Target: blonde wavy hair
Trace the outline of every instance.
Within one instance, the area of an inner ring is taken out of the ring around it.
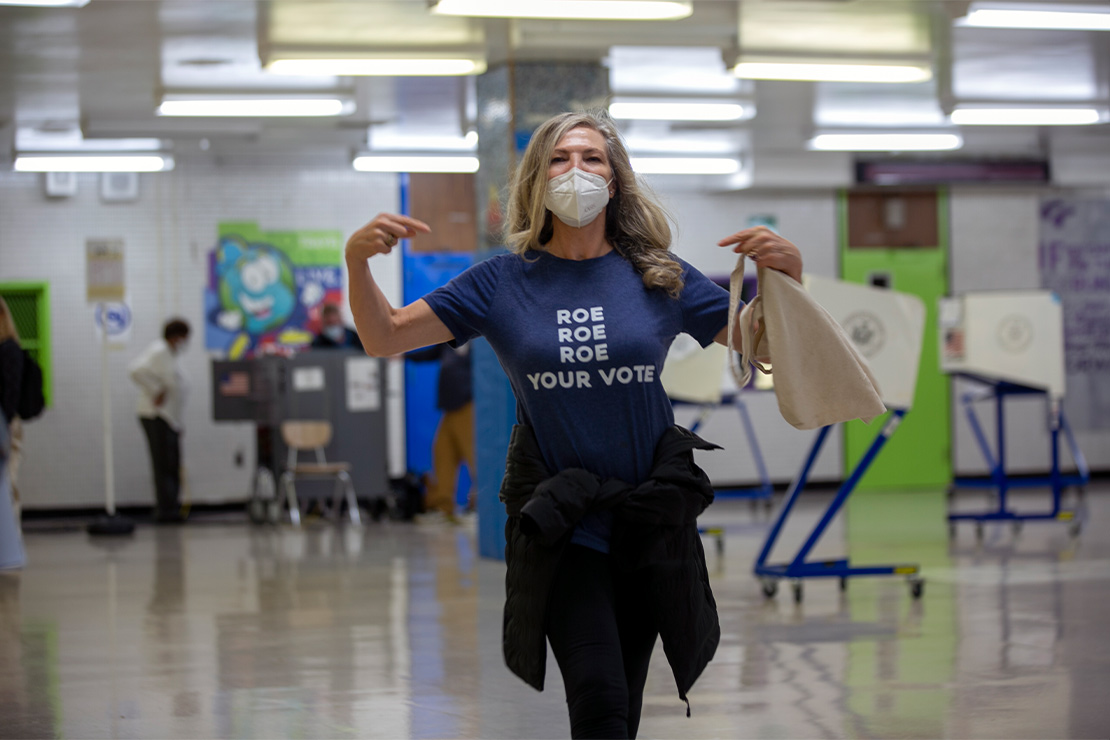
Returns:
[[[12,339],[19,343],[20,339],[14,319],[6,302],[1,296],[0,298],[0,342]]]
[[[672,236],[668,214],[647,187],[639,183],[630,163],[628,152],[611,118],[605,112],[562,113],[550,119],[537,128],[510,182],[504,238],[512,252],[523,255],[528,250],[543,251],[553,235],[552,214],[544,205],[547,186],[549,165],[554,149],[566,133],[577,128],[587,128],[599,132],[605,140],[616,192],[608,204],[605,217],[605,237],[616,251],[631,262],[648,289],[661,289],[676,299],[683,289],[682,267],[669,251]]]

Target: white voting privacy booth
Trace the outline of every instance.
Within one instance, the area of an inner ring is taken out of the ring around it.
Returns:
[[[1008,522],[1017,532],[1026,520],[1068,521],[1073,536],[1079,534],[1081,523],[1077,510],[1064,508],[1061,495],[1066,487],[1074,485],[1082,489],[1089,479],[1089,470],[1063,413],[1062,402],[1066,392],[1063,312],[1059,297],[1049,290],[975,292],[941,299],[938,308],[941,371],[973,381],[978,388],[963,395],[960,399],[977,444],[991,472],[987,478],[955,478],[950,494],[958,488],[988,489],[997,492],[998,508],[983,512],[949,512],[950,532],[958,521],[973,521],[981,539],[985,522]],[[1051,469],[1047,476],[1011,478],[1006,469],[1005,399],[1016,396],[1045,398],[1050,439]],[[1051,488],[1053,505],[1048,512],[1016,512],[1007,507],[1007,490],[1015,488]],[[975,411],[975,403],[992,398],[995,404],[995,447],[991,446]],[[1075,475],[1062,473],[1058,438],[1063,431],[1076,469]]]
[[[817,276],[806,276],[805,285],[811,295],[844,329],[868,364],[879,386],[880,396],[889,409],[911,409],[913,404],[922,347],[926,314],[924,303],[919,297],[910,294]]]
[[[965,294],[941,299],[939,305],[941,371],[1000,380],[1042,390],[1055,399],[1063,398],[1066,392],[1062,306],[1058,297],[1050,291],[996,291]]]
[[[846,588],[848,579],[855,576],[900,575],[906,577],[912,596],[918,599],[923,593],[923,583],[917,565],[852,566],[847,559],[828,561],[807,561],[808,556],[837,513],[913,405],[927,313],[921,299],[914,295],[816,276],[807,276],[804,283],[811,296],[840,324],[868,365],[879,387],[879,395],[891,413],[879,434],[840,487],[835,497],[794,558],[787,564],[768,564],[767,560],[791,510],[802,492],[831,427],[826,426],[818,432],[806,460],[790,488],[753,568],[755,574],[761,581],[765,597],[776,595],[778,581],[784,578],[792,582],[795,602],[802,601],[802,579],[816,577],[840,579],[841,588]]]
[[[792,582],[796,601],[802,598],[801,579],[809,577],[837,577],[844,587],[849,577],[868,575],[905,575],[915,598],[922,594],[923,583],[916,565],[850,567],[848,561],[810,562],[807,557],[858,482],[913,405],[927,314],[923,302],[917,296],[828,278],[807,276],[804,283],[813,298],[841,325],[868,364],[879,386],[880,396],[892,414],[870,448],[838,490],[837,495],[792,561],[783,565],[768,565],[767,559],[793,507],[806,484],[831,427],[819,430],[803,465],[793,481],[755,565],[755,574],[762,581],[764,594],[770,598],[777,593],[777,582],[785,577]],[[660,378],[673,400],[710,405],[724,403],[736,389],[726,368],[727,350],[715,344],[704,350],[677,341]],[[747,429],[754,453],[759,451],[749,422]]]

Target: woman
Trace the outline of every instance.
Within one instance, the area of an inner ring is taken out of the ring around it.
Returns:
[[[437,342],[463,343],[480,334],[489,341],[510,378],[519,406],[501,494],[509,513],[504,650],[510,668],[537,689],[542,689],[547,638],[563,673],[573,737],[636,737],[649,658],[660,634],[682,698],[713,653],[720,634],[694,519],[713,497],[707,478],[692,463],[692,449],[708,445],[677,426],[658,376],[670,343],[679,332],[689,333],[703,344],[727,341],[728,293],[669,252],[670,231],[664,211],[640,188],[613,124],[604,116],[563,113],[536,130],[511,183],[505,239],[512,252],[479,263],[442,288],[404,308],[392,308],[371,277],[366,259],[429,229],[424,223],[404,216],[380,214],[347,242],[351,308],[368,353],[387,356]],[[719,242],[800,280],[801,260],[797,247],[766,228],[736,232]]]
[[[13,511],[17,524],[20,520],[20,498],[17,486],[17,476],[22,456],[22,420],[18,418],[17,413],[22,384],[23,368],[23,351],[21,347],[18,331],[6,302],[0,296],[0,411],[9,427],[11,443],[11,454],[8,462]]]

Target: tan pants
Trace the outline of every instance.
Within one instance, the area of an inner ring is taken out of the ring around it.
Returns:
[[[455,488],[460,465],[465,462],[473,479],[475,468],[474,424],[473,402],[459,409],[444,413],[437,429],[433,445],[433,474],[428,486],[425,504],[426,511],[438,510],[450,515],[455,512]]]

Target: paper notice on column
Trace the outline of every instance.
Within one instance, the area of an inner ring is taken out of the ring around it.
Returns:
[[[348,410],[352,412],[364,412],[380,410],[382,403],[382,392],[378,360],[370,357],[358,357],[346,359],[346,393]]]

